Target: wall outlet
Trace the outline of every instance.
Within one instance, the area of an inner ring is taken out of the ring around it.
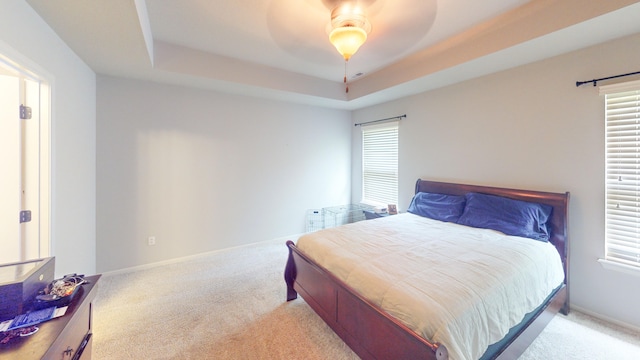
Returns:
[[[150,246],[152,246],[156,245],[156,240],[155,236],[152,236],[148,237],[148,245]]]

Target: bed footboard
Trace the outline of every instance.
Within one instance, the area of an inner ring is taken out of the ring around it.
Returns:
[[[364,359],[411,359],[444,360],[448,359],[448,352],[445,346],[427,341],[401,323],[361,297],[341,281],[300,252],[292,241],[287,241],[289,256],[285,271],[285,280],[287,284],[287,301],[294,300],[299,293],[307,303],[357,355]]]
[[[291,247],[296,247],[292,241],[287,241],[287,245],[289,248],[289,253],[284,276],[287,287],[287,301],[289,301],[297,299],[297,293],[294,287],[294,283],[296,279],[297,271],[296,273],[296,268]]]

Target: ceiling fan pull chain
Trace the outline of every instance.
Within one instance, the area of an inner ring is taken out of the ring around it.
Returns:
[[[349,91],[347,80],[347,66],[348,60],[345,60],[345,70],[344,79],[343,81],[345,85],[346,91],[347,94]]]

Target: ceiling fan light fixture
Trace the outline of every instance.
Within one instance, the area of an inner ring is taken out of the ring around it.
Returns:
[[[329,34],[329,40],[343,57],[347,62],[351,57],[364,44],[367,39],[367,34],[371,31],[371,26],[364,13],[359,6],[349,1],[345,1],[333,9],[331,13],[331,30]]]
[[[361,28],[353,26],[342,26],[344,27],[339,27],[332,30],[329,36],[330,41],[347,62],[357,51],[367,39],[367,33]]]

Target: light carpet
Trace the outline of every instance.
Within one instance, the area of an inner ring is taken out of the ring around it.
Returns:
[[[301,298],[290,302],[285,301],[286,289],[283,274],[288,252],[283,241],[271,241],[207,254],[173,263],[130,272],[104,275],[99,284],[94,313],[93,359],[355,359],[359,359],[308,306]],[[519,360],[558,359],[640,359],[640,334],[620,327],[614,326],[574,311],[567,316],[557,315]]]

